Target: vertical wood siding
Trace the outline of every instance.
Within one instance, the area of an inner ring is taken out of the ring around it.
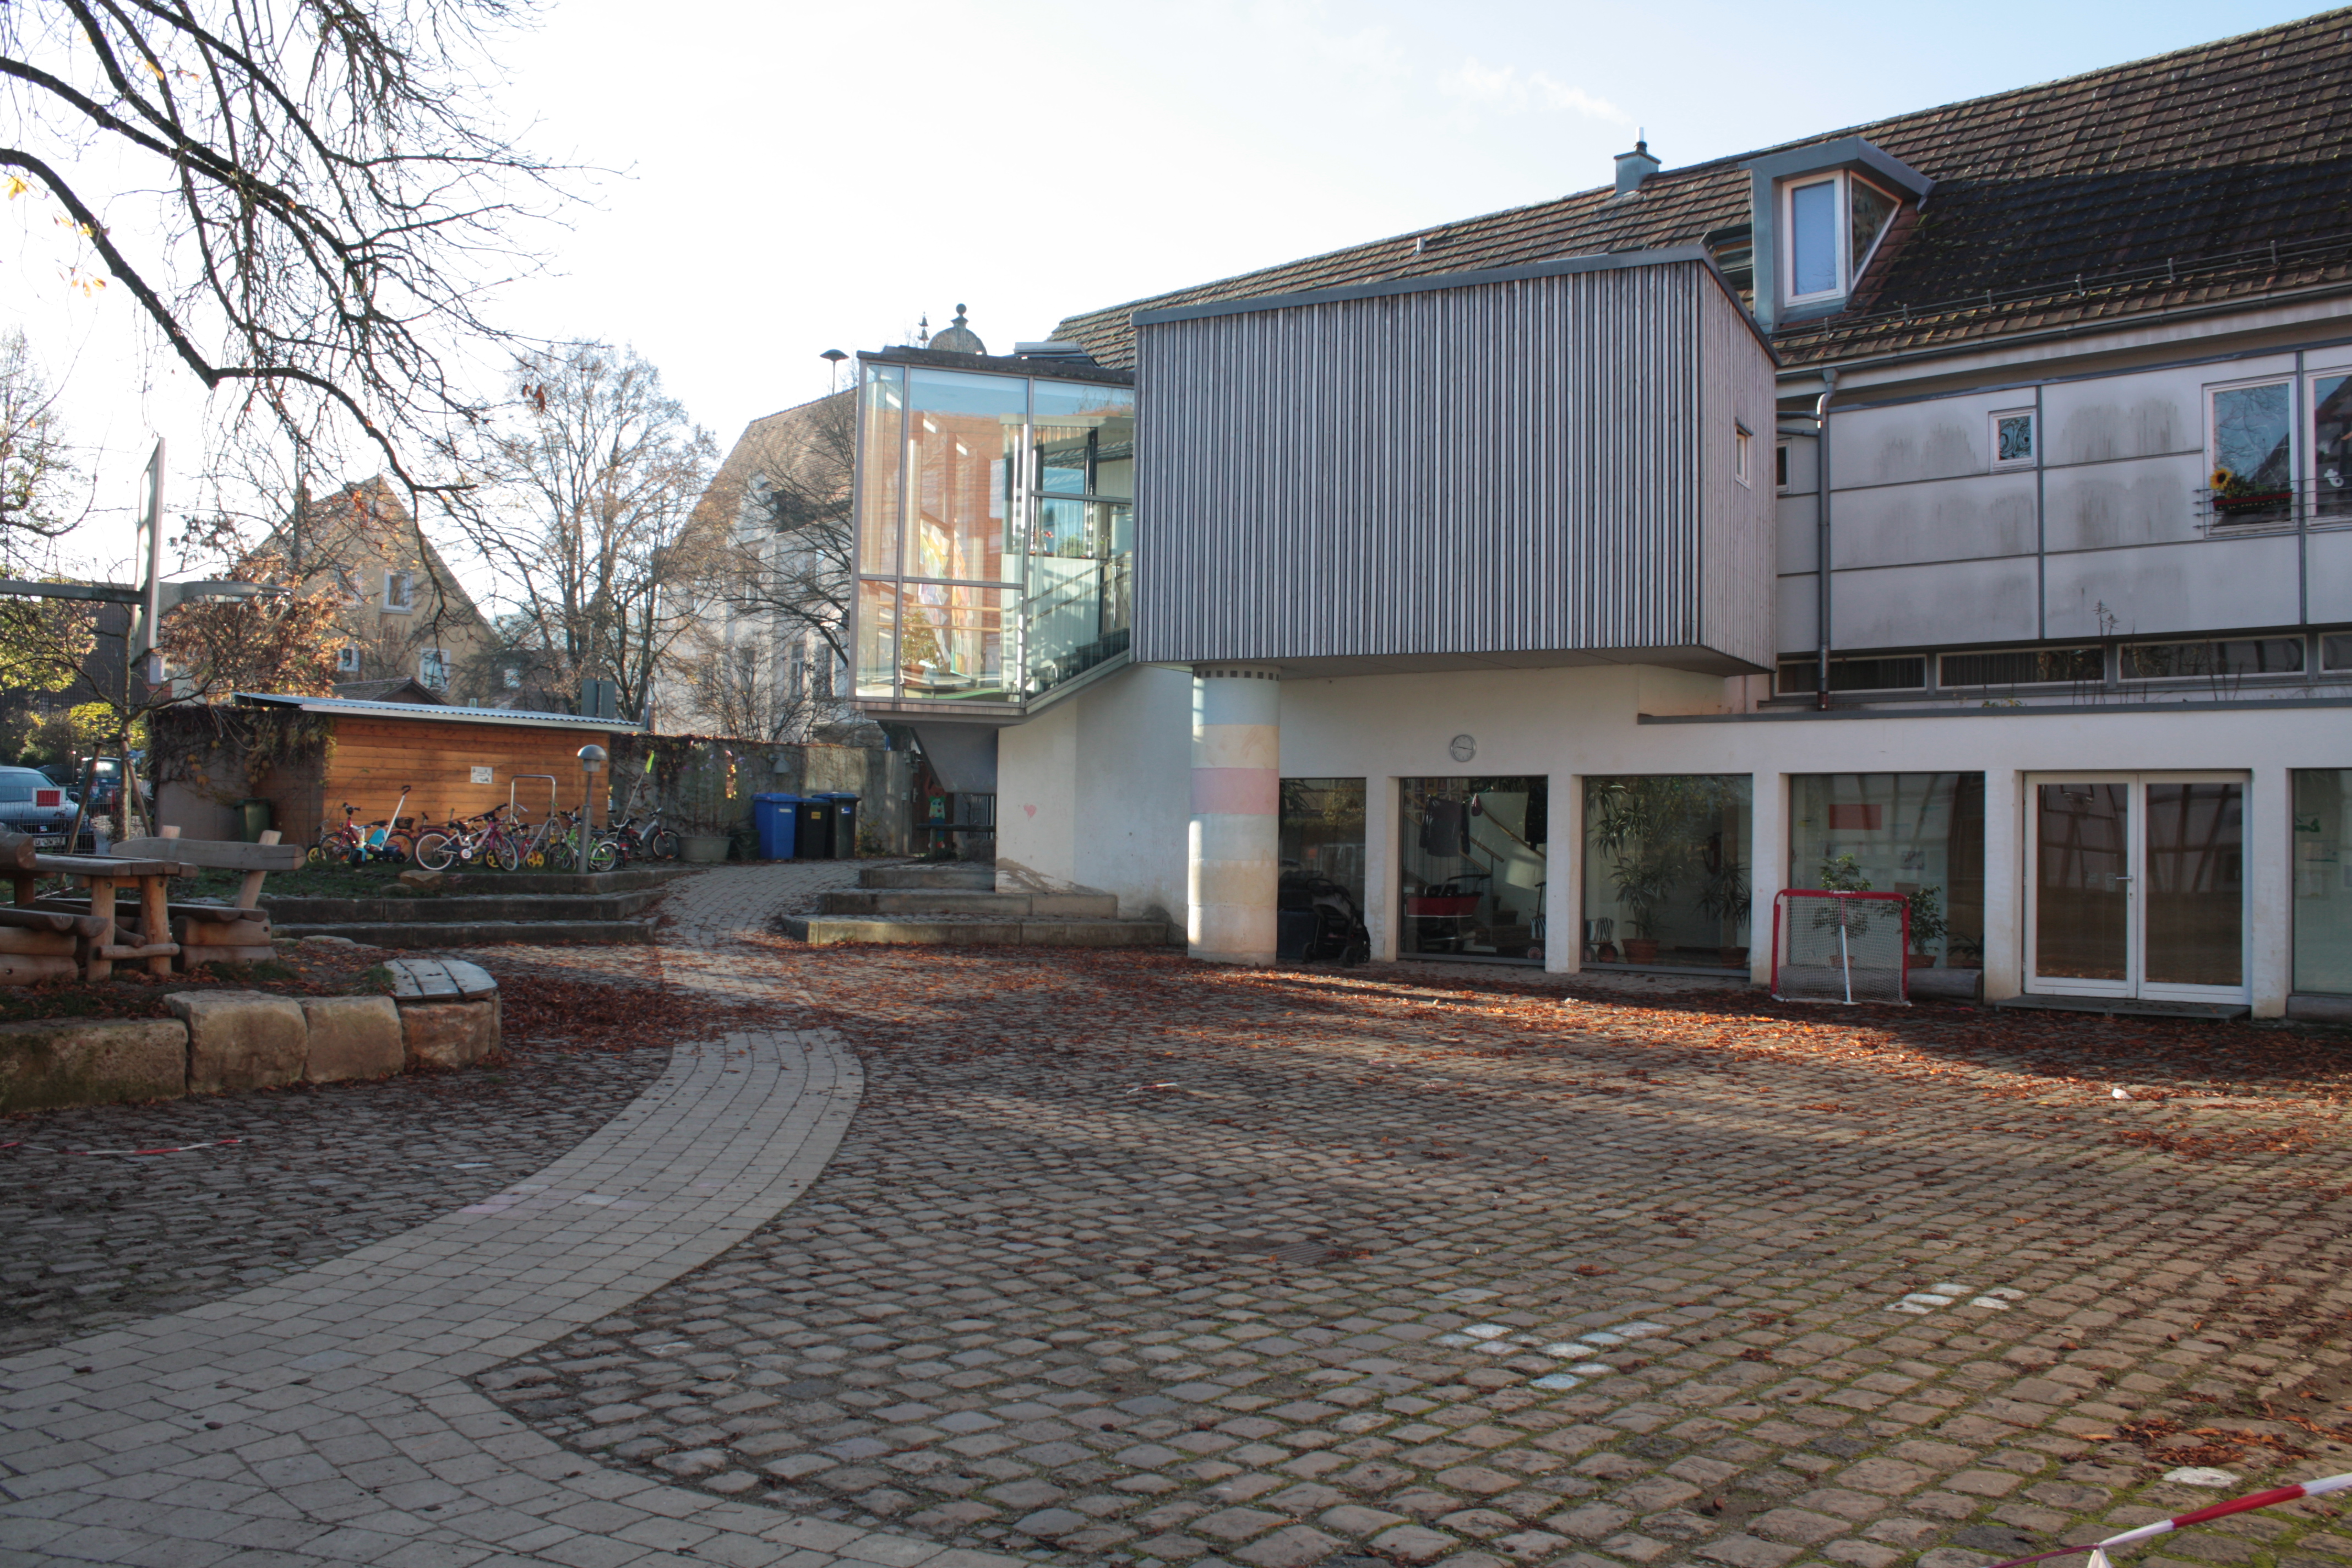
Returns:
[[[1705,430],[1709,377],[1761,384],[1764,406],[1750,425],[1769,454],[1770,362],[1750,333],[1715,331],[1706,308],[1721,292],[1698,262],[1672,262],[1328,301],[1139,325],[1137,658],[1143,662],[1717,647],[1717,637],[1769,610],[1769,515],[1723,524],[1738,539],[1710,572],[1706,442],[1730,435]],[[1746,595],[1756,603],[1727,617],[1721,601]],[[1753,658],[1744,635],[1730,657]]]

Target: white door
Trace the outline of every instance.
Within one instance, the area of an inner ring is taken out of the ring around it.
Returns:
[[[2189,1001],[2247,1001],[2243,856],[2246,774],[2165,773],[2029,775],[2027,988],[2031,993]]]

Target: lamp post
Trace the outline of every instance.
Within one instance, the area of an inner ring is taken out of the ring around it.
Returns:
[[[596,778],[606,767],[608,753],[604,747],[592,743],[580,748],[576,754],[583,777],[583,795],[578,854],[578,870],[584,875],[588,869],[591,839],[594,829],[593,792]]]

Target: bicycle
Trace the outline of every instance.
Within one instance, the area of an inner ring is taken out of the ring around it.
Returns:
[[[357,807],[351,802],[341,803],[345,820],[341,826],[323,828],[319,841],[305,858],[311,866],[359,866],[375,859],[401,863],[411,860],[415,845],[409,833],[399,826],[398,805],[392,819],[372,822],[363,828],[355,823]],[[414,786],[404,786],[399,803],[404,805]]]
[[[632,816],[606,829],[613,838],[622,860],[643,858],[662,861],[676,860],[679,852],[678,837],[675,832],[661,826],[657,811],[641,826]]]
[[[418,836],[413,857],[422,868],[441,873],[460,863],[495,864],[498,852],[512,836],[512,828],[499,820],[507,806],[495,805],[483,813],[455,821]]]

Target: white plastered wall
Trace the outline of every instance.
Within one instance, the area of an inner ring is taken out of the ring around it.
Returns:
[[[1188,671],[1131,667],[1087,687],[999,735],[997,814],[998,887],[1004,889],[1085,888],[1118,895],[1121,913],[1182,920],[1186,899],[1186,840],[1191,812],[1192,677]]]

